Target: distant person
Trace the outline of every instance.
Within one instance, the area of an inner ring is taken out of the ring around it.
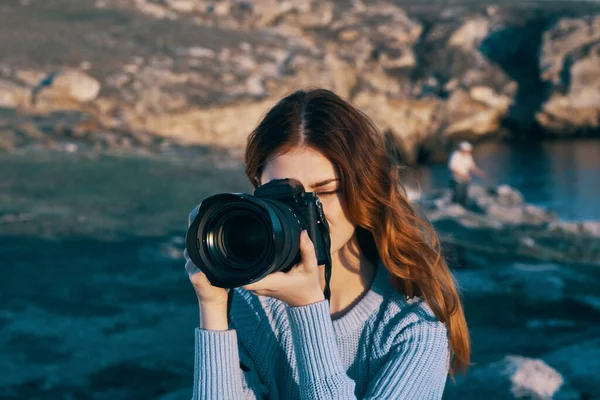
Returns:
[[[485,179],[485,174],[482,170],[478,168],[473,159],[472,154],[472,146],[468,141],[464,141],[459,144],[458,149],[453,152],[450,158],[448,166],[452,176],[451,181],[451,186],[453,193],[452,201],[461,205],[466,208],[468,205],[468,187],[471,180],[471,174],[474,174],[482,179]]]
[[[274,272],[257,281],[228,291],[211,283],[186,252],[186,269],[197,296],[200,312],[199,328],[195,330],[195,365],[193,399],[357,399],[441,399],[448,373],[467,369],[469,364],[470,344],[464,313],[451,272],[440,252],[439,240],[431,225],[417,214],[401,189],[395,160],[386,152],[384,140],[367,116],[329,90],[299,90],[276,103],[249,136],[245,156],[245,172],[254,188],[284,178],[294,179],[319,197],[330,228],[331,276],[325,266],[318,266],[313,243],[304,231],[299,237],[301,260],[287,272]],[[189,223],[197,223],[198,205],[190,215]]]

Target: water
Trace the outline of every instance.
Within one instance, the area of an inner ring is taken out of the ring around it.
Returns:
[[[474,157],[476,163],[487,173],[487,179],[483,182],[476,177],[474,181],[491,186],[507,184],[516,188],[523,194],[527,202],[556,212],[562,220],[600,220],[600,140],[578,140],[576,141],[557,141],[517,146],[499,143],[486,143],[475,146]],[[447,186],[449,177],[446,164],[420,167],[417,172],[423,192]]]

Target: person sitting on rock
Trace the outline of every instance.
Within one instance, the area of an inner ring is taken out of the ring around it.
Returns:
[[[453,196],[452,201],[461,205],[466,208],[468,204],[468,186],[471,179],[471,172],[482,179],[485,179],[485,172],[478,168],[473,159],[472,154],[472,146],[468,141],[464,141],[459,144],[458,150],[454,151],[451,156],[448,165],[452,176],[451,183],[451,188],[453,192]]]

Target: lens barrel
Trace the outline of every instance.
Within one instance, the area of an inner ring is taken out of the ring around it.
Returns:
[[[303,228],[301,222],[292,209],[278,201],[256,197],[248,194],[223,193],[212,196],[204,200],[199,208],[198,214],[190,225],[186,237],[186,248],[192,262],[204,272],[213,286],[228,288],[239,287],[259,280],[270,273],[285,270],[298,262],[300,232]]]

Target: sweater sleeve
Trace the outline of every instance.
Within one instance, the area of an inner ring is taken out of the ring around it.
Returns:
[[[438,400],[442,398],[449,368],[449,344],[445,325],[439,321],[421,320],[405,328],[398,336],[395,341],[386,361],[369,384],[365,399],[411,399]]]
[[[448,342],[445,326],[439,322],[421,321],[408,327],[400,334],[389,354],[387,360],[370,383],[364,399],[441,399],[446,380],[449,363]],[[298,366],[300,392],[302,399],[356,399],[354,381],[346,374],[337,345],[329,312],[329,305],[327,300],[302,307],[289,308],[288,311]]]
[[[242,344],[238,343],[236,330],[220,331],[210,331],[197,328],[195,332],[195,356],[193,400],[212,400],[225,399],[229,400],[246,399],[261,399],[266,398],[267,392],[248,353]]]

